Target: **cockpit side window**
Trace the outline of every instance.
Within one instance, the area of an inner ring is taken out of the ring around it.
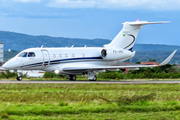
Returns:
[[[17,57],[27,57],[27,52],[23,52]]]
[[[35,53],[33,52],[29,52],[28,55],[28,57],[35,57]]]

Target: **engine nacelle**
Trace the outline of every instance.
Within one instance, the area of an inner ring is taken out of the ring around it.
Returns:
[[[107,49],[102,49],[101,52],[101,57],[105,60],[115,60],[126,59],[127,58],[128,59],[134,56],[135,54],[135,50],[134,52],[124,49],[116,49],[110,48],[112,49],[109,48]]]

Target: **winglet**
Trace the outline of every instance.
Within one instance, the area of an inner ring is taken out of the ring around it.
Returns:
[[[175,50],[172,54],[161,63],[160,62],[159,66],[163,66],[167,64],[172,58],[176,52],[178,50]]]

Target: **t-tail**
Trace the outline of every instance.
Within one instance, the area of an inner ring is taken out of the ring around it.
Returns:
[[[143,25],[152,24],[169,23],[167,22],[154,22],[142,21],[138,21],[136,22],[126,22],[121,24],[123,24],[123,28],[113,40],[112,40],[110,44],[106,45],[103,46],[106,48],[120,48],[128,50],[132,50],[133,47],[139,31],[142,27]]]

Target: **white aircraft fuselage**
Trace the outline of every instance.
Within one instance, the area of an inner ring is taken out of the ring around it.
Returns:
[[[85,74],[82,72],[88,72],[86,71],[76,71],[66,72],[62,70],[65,67],[78,67],[82,66],[85,67],[101,65],[102,66],[108,66],[117,65],[126,60],[131,58],[135,55],[135,51],[131,51],[123,49],[111,49],[112,51],[111,55],[114,56],[110,59],[103,59],[101,55],[101,50],[102,52],[103,47],[78,47],[74,48],[32,48],[24,50],[4,64],[4,66],[2,67],[9,68],[15,70],[42,70],[53,73],[56,71],[54,70],[59,70],[60,74],[76,74],[80,75],[81,74]],[[29,52],[34,54],[34,56],[28,56]],[[24,56],[20,56],[21,54],[25,54]]]

